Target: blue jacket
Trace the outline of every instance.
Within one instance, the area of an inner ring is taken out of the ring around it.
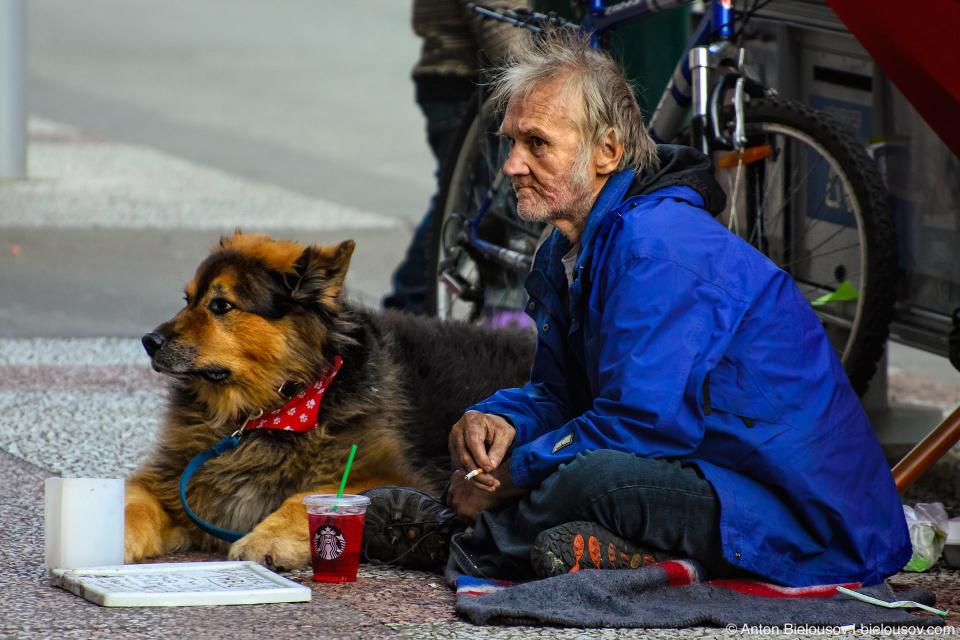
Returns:
[[[858,581],[873,585],[901,569],[912,556],[899,495],[875,435],[817,316],[789,277],[748,244],[732,234],[704,209],[705,171],[690,178],[660,180],[654,191],[624,199],[635,177],[632,171],[614,175],[605,186],[587,221],[569,290],[561,259],[573,246],[556,230],[540,249],[525,286],[530,296],[527,310],[538,328],[538,343],[530,382],[521,389],[507,389],[476,405],[475,410],[506,416],[517,429],[511,460],[511,480],[519,487],[532,488],[583,450],[612,449],[695,464],[717,491],[721,506],[720,526],[724,558],[736,565],[791,586]],[[709,410],[705,410],[704,387],[709,391]]]

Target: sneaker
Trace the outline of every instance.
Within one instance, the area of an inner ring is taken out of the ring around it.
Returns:
[[[386,486],[372,488],[360,493],[369,497],[371,501],[366,510],[361,548],[361,559],[367,562],[393,564],[407,568],[442,572],[449,555],[449,543],[452,535],[464,530],[466,526],[458,521],[455,513],[438,499],[418,490],[402,487]]]
[[[634,569],[669,560],[670,556],[665,552],[651,548],[644,548],[614,534],[600,525],[586,521],[577,521],[560,525],[542,532],[536,537],[531,553],[531,563],[536,574],[542,578],[554,576],[584,569]]]

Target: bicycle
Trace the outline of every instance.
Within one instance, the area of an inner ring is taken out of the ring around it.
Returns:
[[[820,317],[858,394],[864,393],[883,352],[894,303],[897,260],[893,223],[880,174],[861,144],[833,119],[800,103],[779,98],[774,91],[749,76],[744,69],[744,29],[755,12],[770,1],[755,0],[750,8],[735,12],[732,0],[712,0],[647,125],[655,141],[685,142],[712,158],[718,179],[728,195],[728,206],[719,218],[793,277]],[[457,318],[494,326],[519,324],[526,298],[522,285],[543,229],[518,218],[511,183],[499,171],[510,149],[496,135],[500,117],[480,89],[472,111],[463,118],[441,177],[428,257],[427,312],[445,319]],[[470,6],[482,15],[536,32],[546,27],[587,29],[598,43],[620,25],[693,1],[689,0],[633,0],[605,7],[601,0],[589,0],[580,27],[551,15],[528,11],[495,12],[478,5]]]

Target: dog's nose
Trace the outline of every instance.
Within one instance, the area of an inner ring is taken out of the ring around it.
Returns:
[[[146,351],[150,357],[153,357],[158,350],[165,344],[166,340],[165,336],[159,332],[153,331],[143,336],[141,341]]]

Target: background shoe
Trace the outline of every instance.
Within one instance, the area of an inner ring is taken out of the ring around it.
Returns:
[[[536,574],[542,578],[559,575],[582,569],[634,569],[669,560],[670,554],[656,549],[642,547],[614,534],[600,525],[586,521],[576,521],[563,524],[540,533],[535,540],[531,553],[531,563]]]
[[[448,560],[450,536],[464,530],[466,526],[458,521],[455,513],[435,497],[414,489],[402,487],[387,486],[373,488],[360,493],[371,499],[366,511],[361,549],[361,559],[366,562],[378,562],[397,565],[407,568],[441,572]]]

